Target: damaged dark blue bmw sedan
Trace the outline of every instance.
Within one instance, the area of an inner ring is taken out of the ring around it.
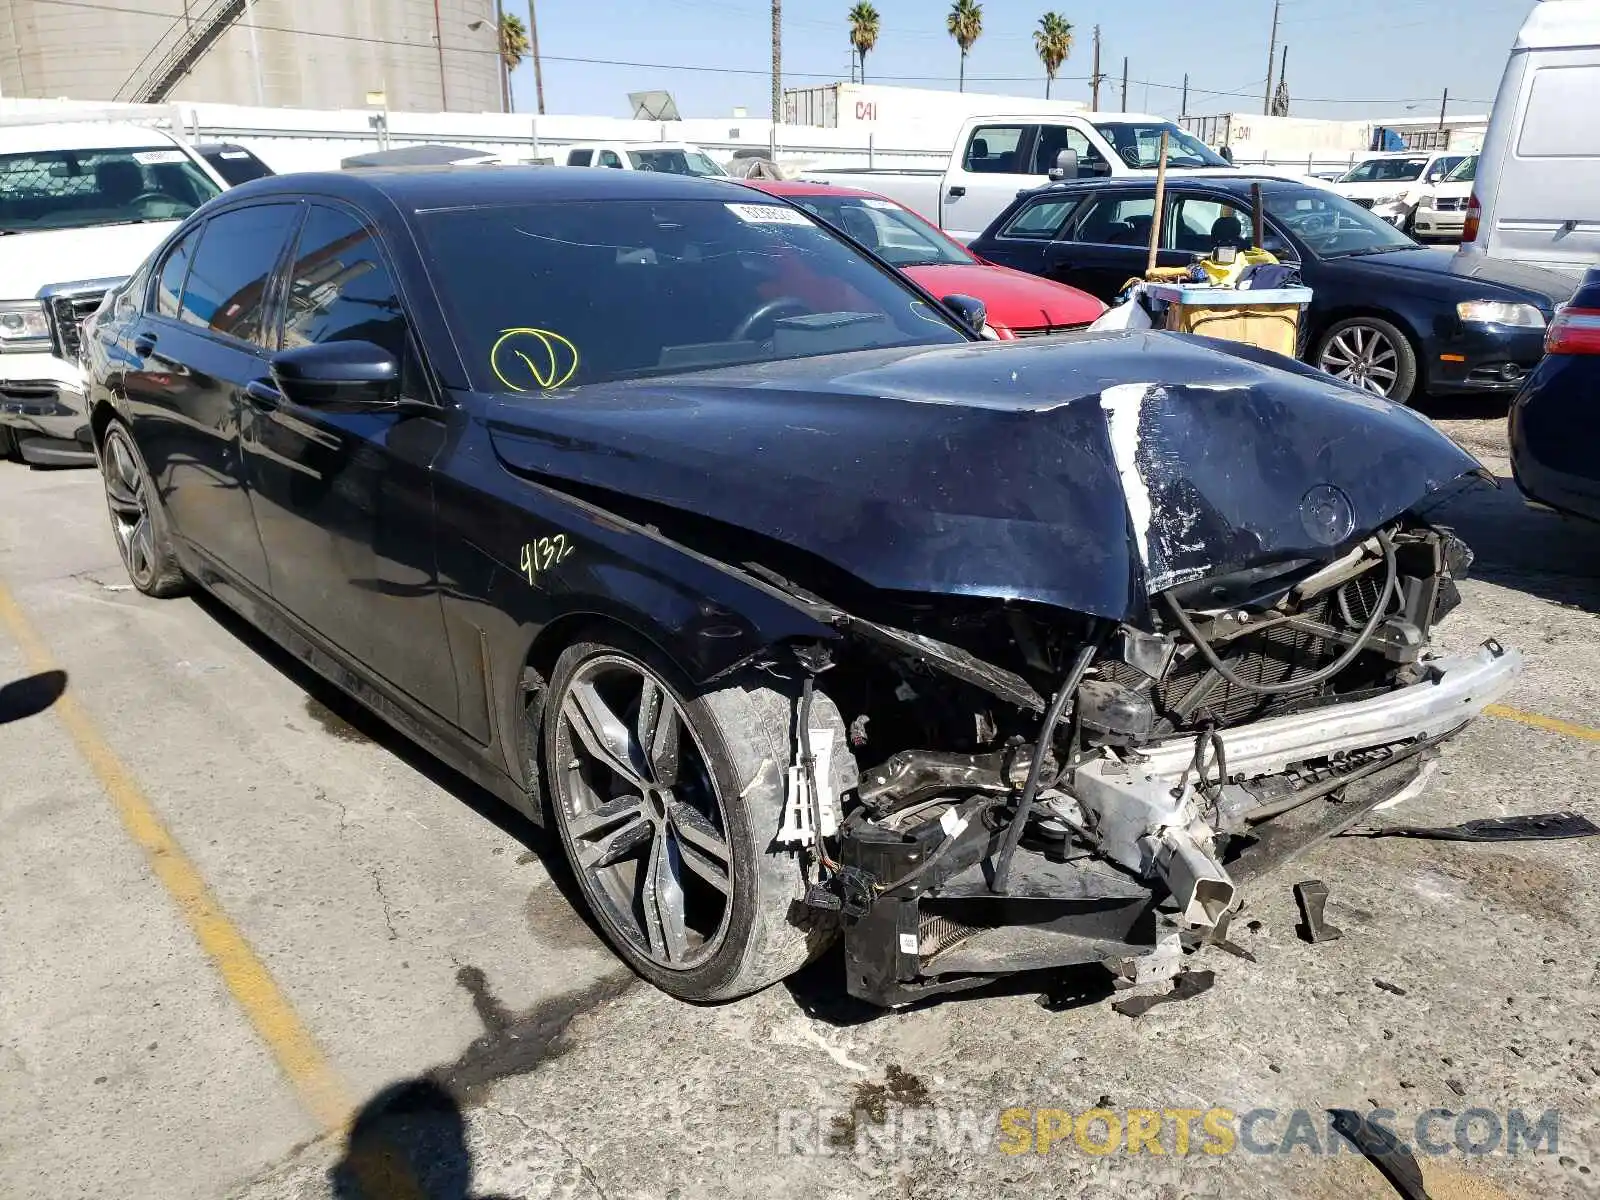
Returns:
[[[632,968],[673,995],[700,1002],[742,995],[781,979],[838,938],[852,994],[890,1007],[1026,969],[1100,962],[1123,980],[1159,981],[1225,932],[1248,884],[1303,847],[1421,789],[1443,742],[1510,686],[1522,659],[1496,643],[1448,655],[1431,645],[1471,555],[1425,514],[1481,468],[1414,413],[1269,355],[1170,333],[1078,334],[1017,344],[986,341],[975,301],[930,295],[798,208],[735,183],[626,172],[472,168],[275,177],[236,188],[193,214],[87,324],[92,422],[115,537],[133,584],[154,597],[203,587],[443,759],[557,833],[593,917]]]

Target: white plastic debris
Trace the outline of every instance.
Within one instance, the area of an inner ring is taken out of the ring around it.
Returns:
[[[779,844],[812,845],[816,840],[810,791],[800,759],[800,750],[797,744],[794,763],[787,769],[784,818],[776,839]],[[832,753],[835,733],[831,730],[812,729],[809,733],[811,749],[815,759],[814,773],[819,795],[823,837],[831,837],[836,833],[839,821],[839,799],[832,786]]]

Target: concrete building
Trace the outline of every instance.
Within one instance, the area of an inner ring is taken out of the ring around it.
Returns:
[[[500,111],[502,98],[493,0],[141,0],[118,12],[115,0],[86,5],[70,0],[0,0],[0,96],[135,101],[179,100],[330,109],[385,105],[395,111]]]

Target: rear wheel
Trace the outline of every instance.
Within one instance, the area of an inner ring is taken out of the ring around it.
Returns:
[[[1324,371],[1354,385],[1399,403],[1407,403],[1414,389],[1417,379],[1417,359],[1409,339],[1391,323],[1375,317],[1361,316],[1340,321],[1329,328],[1319,340],[1313,360]]]
[[[543,717],[543,758],[556,829],[584,897],[612,945],[636,971],[670,994],[693,1002],[729,999],[761,989],[797,970],[820,945],[789,919],[791,904],[804,893],[798,855],[769,848],[780,823],[793,705],[789,698],[766,686],[731,686],[695,695],[655,650],[620,632],[607,631],[568,647],[554,666]]]
[[[188,585],[172,548],[165,515],[157,490],[127,428],[115,421],[107,428],[101,444],[100,464],[114,536],[127,573],[134,586],[147,595],[164,598],[181,594]]]

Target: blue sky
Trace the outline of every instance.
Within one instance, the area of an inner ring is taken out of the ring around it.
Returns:
[[[1190,112],[1261,111],[1272,0],[1142,0],[984,0],[984,33],[967,60],[968,89],[1042,97],[1043,73],[1030,36],[1042,12],[1054,7],[1073,23],[1076,43],[1052,94],[1087,99],[1093,25],[1102,29],[1103,107],[1118,108],[1122,57],[1129,57],[1128,109],[1177,114],[1183,75],[1190,73]],[[1443,91],[1450,88],[1452,113],[1486,112],[1529,0],[1283,0],[1279,38],[1287,46],[1292,115],[1353,118],[1436,111]],[[769,6],[760,0],[537,0],[548,112],[628,116],[628,91],[669,89],[686,117],[728,116],[737,105],[760,117],[769,110]],[[882,22],[878,49],[867,58],[867,81],[955,89],[959,51],[944,29],[945,0],[874,0]],[[784,0],[785,86],[806,86],[850,78],[845,16],[852,0]],[[514,79],[518,111],[533,110],[533,70],[525,62]],[[562,59],[601,59],[662,66],[614,66]],[[525,0],[504,0],[508,10],[526,15]]]

